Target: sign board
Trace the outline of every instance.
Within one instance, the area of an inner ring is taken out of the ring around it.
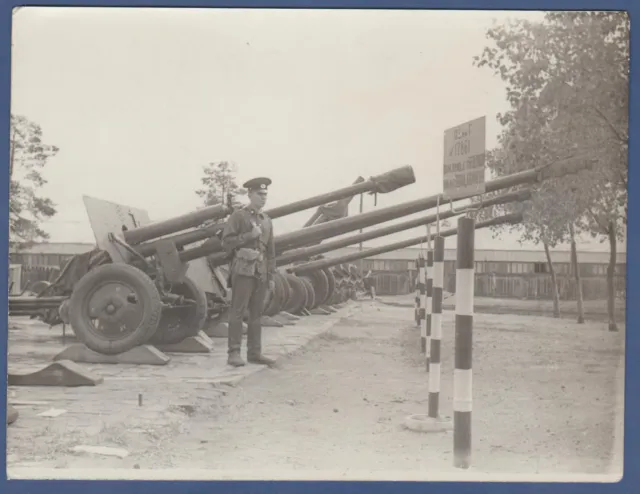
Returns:
[[[443,181],[443,193],[446,200],[454,200],[484,193],[485,187],[486,117],[482,117],[446,130],[444,134],[444,158]]]

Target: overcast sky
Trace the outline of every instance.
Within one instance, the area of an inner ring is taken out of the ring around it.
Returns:
[[[94,242],[81,198],[84,194],[148,210],[151,219],[163,219],[201,207],[196,193],[205,163],[227,159],[238,164],[238,182],[263,174],[272,178],[268,208],[349,185],[360,175],[366,178],[405,165],[413,166],[418,182],[390,194],[378,196],[378,208],[442,192],[443,130],[481,116],[487,116],[487,147],[494,147],[499,129],[495,114],[507,110],[504,86],[489,70],[474,68],[471,58],[481,53],[492,19],[506,20],[508,12],[255,10],[190,9],[22,8],[14,17],[12,112],[41,124],[45,141],[61,149],[46,169],[46,193],[57,205],[58,215],[44,226],[55,242]],[[313,209],[275,221],[276,234],[302,227]],[[517,248],[515,239],[492,240],[489,231],[477,235],[477,248]],[[366,244],[379,245],[424,234],[422,227]],[[607,245],[582,243],[581,250],[607,250]],[[511,16],[541,17],[541,13],[514,12]],[[365,197],[365,210],[373,209],[373,197]],[[353,200],[350,212],[357,213],[359,199]]]

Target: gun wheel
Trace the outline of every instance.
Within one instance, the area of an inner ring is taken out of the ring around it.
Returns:
[[[187,299],[185,303],[167,307],[163,311],[157,330],[150,341],[151,343],[162,344],[173,344],[178,343],[191,336],[195,336],[204,328],[208,315],[208,304],[206,293],[202,290],[189,278],[185,277],[185,282],[173,285],[171,293],[175,295],[179,295]]]
[[[263,313],[268,316],[273,316],[280,312],[280,309],[288,297],[288,286],[280,274],[281,273],[276,273],[274,276],[275,289],[272,291],[268,291],[265,300],[264,310]]]
[[[329,296],[329,283],[325,271],[319,270],[304,274],[303,276],[311,283],[314,293],[314,304],[312,308],[315,308],[324,304],[325,304]]]
[[[306,303],[303,307],[307,310],[312,310],[315,306],[315,292],[312,284],[310,280],[304,276],[298,277],[302,282],[304,286],[307,293],[307,298]]]
[[[307,303],[307,297],[308,299],[307,290],[301,279],[294,275],[288,273],[284,276],[290,288],[290,296],[287,300],[285,305],[284,310],[293,314],[297,314],[304,308]]]
[[[76,285],[69,302],[68,311],[70,325],[78,339],[93,351],[104,354],[118,354],[148,342],[157,329],[162,311],[162,303],[160,295],[153,282],[144,272],[132,266],[124,264],[105,264],[89,271]]]
[[[335,298],[336,284],[336,280],[332,270],[328,268],[323,268],[322,270],[325,274],[327,278],[328,286],[328,294],[326,299],[324,303],[329,304],[333,303]]]

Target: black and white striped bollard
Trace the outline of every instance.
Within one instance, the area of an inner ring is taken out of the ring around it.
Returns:
[[[417,326],[419,326],[420,322],[419,314],[420,304],[419,278],[419,257],[416,261],[416,291],[415,295],[414,314],[415,321]]]
[[[426,370],[429,371],[431,348],[431,337],[432,307],[433,285],[433,252],[430,248],[427,253],[426,274]]]
[[[421,333],[421,351],[426,354],[426,285],[425,260],[421,253],[418,259],[418,289],[420,301],[419,306],[419,315],[418,315]]]
[[[474,241],[475,223],[473,219],[462,217],[458,221],[456,275],[455,351],[454,388],[453,392],[454,428],[454,467],[466,469],[470,467],[471,447],[472,391],[472,344],[474,300]]]
[[[439,400],[441,377],[441,349],[442,327],[442,304],[444,269],[444,249],[445,241],[444,237],[436,236],[434,242],[434,254],[432,288],[432,304],[430,354],[429,371],[429,384],[428,417],[435,419],[439,417]]]

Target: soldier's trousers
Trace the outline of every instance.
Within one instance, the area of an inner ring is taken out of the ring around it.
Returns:
[[[232,297],[229,317],[228,354],[240,352],[242,344],[243,330],[243,316],[248,309],[247,353],[250,356],[259,356],[261,352],[261,329],[260,319],[262,315],[267,288],[267,283],[257,278],[234,274],[232,278]]]

